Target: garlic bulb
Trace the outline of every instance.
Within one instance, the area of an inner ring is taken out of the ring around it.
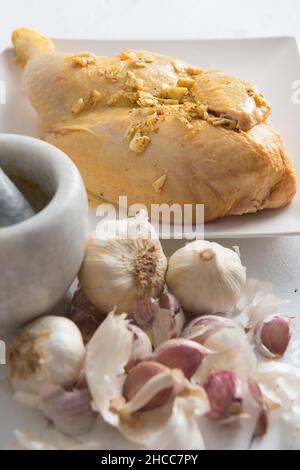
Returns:
[[[102,312],[108,312],[116,306],[116,313],[132,313],[135,301],[147,297],[156,296],[160,294],[164,286],[167,261],[158,238],[144,238],[144,231],[139,236],[139,232],[135,233],[129,232],[130,238],[115,238],[97,239],[95,235],[88,241],[84,260],[78,276],[82,287],[89,300]],[[149,225],[147,218],[140,220],[140,225],[144,224]]]
[[[17,333],[8,346],[7,361],[8,373],[15,391],[38,393],[44,384],[53,384],[60,385],[65,388],[72,387],[76,382],[82,369],[85,355],[85,349],[80,331],[76,325],[70,320],[64,317],[50,316],[44,316],[30,323]]]
[[[196,342],[181,338],[176,339],[172,339],[161,344],[155,351],[153,355],[153,360],[170,368],[171,369],[180,369],[184,374],[187,379],[189,379],[193,376],[200,366],[205,356],[211,353],[211,351]]]
[[[253,331],[253,339],[257,350],[264,356],[268,358],[276,358],[283,356],[289,344],[291,337],[291,324],[290,326],[291,319],[281,315],[275,314],[267,317],[262,321],[256,324]]]
[[[223,313],[230,311],[238,301],[246,281],[246,270],[242,265],[238,254],[234,251],[213,242],[203,241],[198,240],[188,244],[174,253],[170,258],[168,268],[166,280],[170,292],[174,294],[184,309],[196,315]]]
[[[234,372],[222,370],[211,374],[204,386],[206,392],[210,403],[211,409],[207,416],[210,419],[214,421],[225,420],[230,420],[238,416],[242,413],[243,398],[242,393],[242,382]]]

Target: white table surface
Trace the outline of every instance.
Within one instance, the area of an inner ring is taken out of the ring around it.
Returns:
[[[241,0],[125,0],[54,0],[50,2],[43,0],[10,0],[1,3],[0,51],[9,44],[11,32],[19,26],[29,27],[51,37],[102,38],[206,38],[292,35],[296,37],[300,46],[300,0],[252,0],[248,6]],[[296,314],[300,309],[300,237],[282,237],[284,238],[262,239],[225,240],[221,241],[228,246],[239,245],[243,262],[247,267],[249,276],[273,282],[278,294],[291,300],[290,306],[284,308]]]

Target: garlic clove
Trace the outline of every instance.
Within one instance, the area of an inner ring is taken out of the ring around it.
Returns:
[[[135,325],[131,323],[126,327],[132,334],[132,345],[130,357],[127,365],[125,370],[128,370],[135,365],[140,361],[147,359],[152,355],[152,345],[150,340],[147,334],[141,329]]]
[[[7,352],[7,360],[8,374],[15,391],[30,392],[38,393],[44,383],[60,385],[65,388],[73,387],[77,381],[82,369],[85,355],[85,348],[83,342],[82,336],[77,326],[69,318],[54,316],[44,316],[32,322],[19,331],[9,344]]]
[[[160,345],[154,352],[152,359],[172,369],[180,369],[184,374],[187,379],[189,379],[193,376],[200,366],[205,356],[206,356],[212,352],[196,342],[186,339],[180,338],[169,340]]]
[[[171,312],[175,314],[180,312],[181,310],[182,312],[181,306],[176,297],[169,292],[165,290],[159,297],[159,305],[161,308],[170,310]]]
[[[234,251],[217,244],[202,240],[198,240],[188,244],[177,251],[170,257],[166,279],[167,285],[171,293],[175,295],[184,309],[195,315],[212,314],[229,312],[237,303],[240,297],[246,281],[246,270],[242,265],[238,254]]]
[[[154,298],[150,297],[151,298],[140,299],[136,300],[134,304],[133,313],[133,317],[138,326],[145,327],[153,322],[155,316],[159,310],[158,303]]]
[[[184,313],[175,297],[167,292],[164,292],[158,299],[148,298],[135,302],[134,318],[137,324],[142,327],[149,337],[154,347],[158,346],[169,339],[179,337],[183,329],[185,321],[185,317]]]
[[[275,314],[269,316],[263,321],[256,324],[254,328],[253,335],[254,342],[258,351],[265,357],[270,358],[282,357],[287,349],[291,338],[291,324],[290,326],[291,319],[281,315]]]
[[[169,373],[169,369],[163,365],[153,361],[145,362],[139,364],[129,371],[123,386],[123,394],[127,401],[130,402],[144,386],[148,382],[156,376],[161,376]],[[148,411],[160,407],[172,396],[173,390],[173,385],[167,387],[163,384],[159,391],[150,397],[146,397],[146,403],[135,411]]]
[[[242,388],[242,382],[234,372],[222,370],[224,371],[215,372],[211,373],[207,381],[204,385],[204,388],[207,394],[210,403],[211,409],[207,415],[208,418],[213,421],[222,421],[234,418],[242,414],[243,405]]]
[[[66,391],[60,386],[46,385],[41,391],[41,397],[40,408],[44,414],[54,425],[58,430],[71,436],[76,436],[87,433],[95,423],[97,415],[91,408],[91,397],[87,388],[75,389],[71,391]]]
[[[207,339],[212,335],[225,328],[234,329],[242,331],[241,326],[233,320],[228,318],[217,315],[207,315],[205,316],[197,317],[187,324],[183,331],[182,336],[188,339],[204,344]]]

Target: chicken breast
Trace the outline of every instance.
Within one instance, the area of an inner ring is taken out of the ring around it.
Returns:
[[[145,205],[150,209],[151,204],[205,204],[205,222],[224,216],[248,213],[264,209],[284,206],[292,200],[296,190],[295,173],[288,159],[281,136],[267,121],[271,108],[261,94],[247,82],[215,70],[205,71],[159,54],[142,51],[124,51],[114,57],[97,57],[87,52],[71,55],[56,52],[51,41],[22,27],[13,34],[13,41],[19,61],[24,65],[24,82],[26,91],[46,130],[44,139],[66,152],[79,168],[89,192],[116,204],[120,195],[127,195],[129,204],[137,203]]]

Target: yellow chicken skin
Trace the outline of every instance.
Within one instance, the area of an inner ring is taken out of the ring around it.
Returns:
[[[267,121],[271,108],[261,94],[247,82],[214,70],[206,71],[162,55],[143,51],[124,51],[114,57],[98,57],[86,52],[70,55],[56,52],[53,44],[49,39],[22,27],[14,32],[12,38],[18,60],[24,67],[24,82],[26,93],[46,129],[44,139],[66,152],[79,168],[89,192],[116,204],[120,195],[128,195],[128,204],[139,203],[149,207],[154,203],[205,204],[205,222],[229,215],[245,214],[268,208],[278,208],[289,203],[296,193],[296,178],[280,135]]]

